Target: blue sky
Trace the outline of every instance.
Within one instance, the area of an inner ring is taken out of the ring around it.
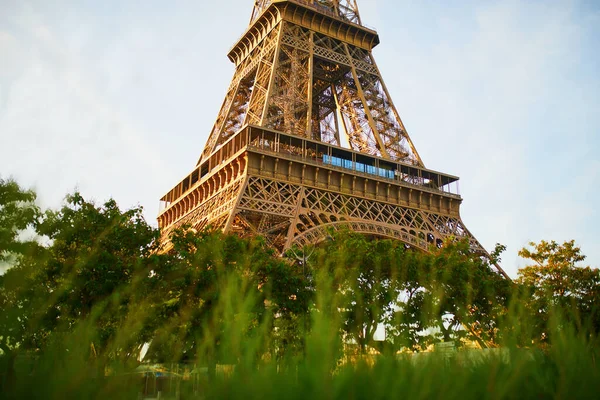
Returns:
[[[364,23],[379,30],[382,42],[374,54],[398,110],[427,167],[461,176],[462,213],[465,223],[489,250],[497,241],[508,246],[502,265],[512,276],[524,262],[517,257],[517,250],[532,240],[576,240],[588,256],[587,264],[600,268],[600,219],[597,205],[600,201],[600,4],[596,1],[422,1],[358,0]],[[66,193],[75,189],[100,201],[112,196],[124,207],[143,204],[148,219],[153,221],[158,211],[158,199],[194,166],[210,131],[234,70],[225,54],[248,25],[253,1],[247,0],[104,1],[78,0],[0,0],[0,175],[15,177],[21,184],[37,189],[42,205],[58,206]]]

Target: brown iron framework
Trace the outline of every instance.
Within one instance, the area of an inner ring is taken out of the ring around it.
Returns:
[[[195,170],[161,199],[162,207],[158,220],[165,239],[174,228],[185,226],[200,230],[209,227],[243,235],[262,235],[280,253],[294,245],[316,244],[327,236],[330,229],[348,228],[365,234],[396,239],[424,251],[441,244],[446,237],[469,238],[473,251],[488,254],[463,224],[458,211],[462,200],[459,194],[457,177],[426,169],[398,114],[372,55],[372,50],[379,42],[378,33],[362,26],[355,0],[258,0],[255,4],[249,28],[228,54],[236,69],[211,134]]]

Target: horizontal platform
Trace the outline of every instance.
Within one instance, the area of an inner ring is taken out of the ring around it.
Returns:
[[[461,200],[459,192],[458,177],[413,165],[391,161],[330,144],[321,142],[255,126],[246,126],[216,150],[161,199],[161,210],[165,209],[176,202],[201,182],[203,178],[224,167],[224,163],[236,155],[245,152],[257,152],[288,160],[317,166],[377,181],[392,183],[410,188]]]

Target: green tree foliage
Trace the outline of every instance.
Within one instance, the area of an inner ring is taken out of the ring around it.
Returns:
[[[578,266],[585,258],[574,242],[534,244],[519,254],[535,263],[520,271],[517,286],[492,270],[503,249],[500,245],[489,259],[472,252],[467,241],[449,241],[424,253],[397,241],[368,237],[348,231],[331,232],[329,239],[315,248],[291,251],[288,258],[277,257],[263,238],[246,239],[211,231],[196,232],[188,227],[173,233],[169,247],[161,247],[160,233],[145,222],[140,207],[122,211],[113,199],[98,205],[74,193],[59,210],[42,213],[35,205],[35,193],[22,190],[15,182],[0,181],[0,241],[3,258],[12,266],[0,279],[0,367],[0,383],[14,381],[16,355],[28,356],[36,367],[21,376],[32,377],[52,376],[53,394],[66,388],[77,391],[89,382],[101,382],[106,371],[125,376],[136,369],[141,346],[150,344],[146,359],[157,362],[193,362],[216,374],[216,364],[234,364],[239,376],[283,377],[303,387],[334,393],[332,375],[345,380],[339,361],[346,354],[363,360],[375,348],[395,362],[397,350],[424,350],[434,343],[476,341],[483,347],[513,343],[506,339],[519,332],[519,344],[544,343],[553,338],[557,352],[570,331],[587,334],[583,347],[592,342],[600,327],[599,298],[600,277],[598,271]],[[90,398],[102,385],[89,388],[80,398]],[[375,341],[375,331],[385,328],[385,341]],[[23,231],[28,231],[41,242],[23,240]],[[571,364],[590,361],[584,357]],[[29,387],[21,393],[33,393]]]
[[[30,264],[22,262],[9,269],[5,274],[0,276],[0,321],[0,350],[10,358],[14,358],[18,350],[34,347],[34,339],[39,332],[37,329],[29,329],[30,322],[38,311],[36,299],[43,297],[43,293],[38,293],[36,289],[38,287],[37,272]]]
[[[287,346],[297,345],[298,331],[289,331],[290,327],[296,328],[297,317],[305,313],[308,306],[309,293],[306,288],[305,278],[281,259],[277,258],[260,237],[249,240],[214,232],[196,232],[192,230],[176,231],[171,240],[173,247],[154,268],[147,281],[148,295],[147,302],[155,310],[152,316],[154,335],[148,357],[157,361],[179,361],[202,360],[214,366],[215,362],[232,363],[241,358],[244,352],[251,351],[257,356],[265,352],[270,345],[275,352],[285,352]]]
[[[346,231],[339,233],[332,233],[331,239],[325,242],[317,257],[317,268],[322,269],[329,275],[333,277],[332,286],[333,292],[337,294],[336,299],[332,304],[342,313],[342,328],[346,335],[357,344],[362,353],[370,345],[374,345],[373,337],[379,325],[383,323],[392,310],[393,301],[396,294],[392,285],[392,274],[396,273],[394,266],[395,259],[404,252],[403,245],[387,240],[370,240],[362,235]]]
[[[13,354],[45,354],[59,363],[68,361],[70,366],[95,367],[99,376],[103,376],[105,365],[111,360],[135,359],[137,349],[142,341],[141,328],[132,314],[130,305],[139,302],[137,287],[140,278],[149,274],[149,263],[159,233],[143,220],[141,207],[122,212],[112,199],[99,207],[76,193],[67,197],[65,205],[59,211],[48,211],[34,225],[36,234],[44,239],[46,246],[37,246],[17,259],[13,267],[0,279],[0,301],[4,309],[0,321],[0,341],[4,349],[9,348]],[[14,366],[9,362],[9,377]]]
[[[409,250],[405,251],[396,268],[394,287],[397,291],[393,317],[387,322],[388,339],[394,343],[394,348],[405,348],[413,350],[424,350],[433,343],[455,341],[460,344],[461,339],[478,342],[482,347],[494,346],[498,333],[498,319],[506,310],[510,292],[510,282],[492,270],[488,259],[471,252],[467,241],[453,241],[449,240],[440,248],[434,248],[431,252],[426,254]]]
[[[533,324],[532,331],[534,341],[545,342],[549,339],[550,323],[557,323],[552,319],[558,315],[563,323],[568,321],[568,326],[575,327],[578,331],[598,334],[600,327],[600,270],[579,266],[586,258],[574,241],[569,241],[559,244],[554,241],[542,241],[538,243],[530,242],[530,248],[524,248],[518,253],[522,257],[534,263],[520,270],[518,282],[524,287],[526,295],[526,307],[530,313]]]
[[[9,261],[11,256],[23,254],[31,250],[37,243],[31,240],[24,240],[21,236],[26,229],[32,228],[37,221],[40,215],[40,209],[35,205],[36,195],[32,190],[24,190],[15,182],[11,180],[4,180],[0,178],[0,265]]]
[[[148,260],[156,247],[158,231],[149,226],[144,220],[141,207],[121,211],[113,199],[100,206],[85,200],[79,193],[67,197],[65,205],[57,212],[49,211],[38,227],[38,232],[51,240],[42,263],[37,260],[40,271],[40,289],[49,294],[47,301],[40,309],[51,318],[46,318],[42,327],[50,333],[72,332],[81,323],[90,324],[93,331],[92,352],[99,357],[106,357],[110,351],[129,357],[133,356],[133,350],[126,348],[120,353],[121,349],[110,347],[121,327],[125,326],[130,304],[137,300],[136,291],[132,289],[140,278],[150,273]]]
[[[483,347],[487,347],[486,343],[493,343],[497,329],[496,320],[508,303],[509,282],[503,277],[492,270],[488,260],[472,252],[467,241],[457,242],[447,241],[441,249],[437,249],[427,258],[431,260],[425,268],[425,275],[421,274],[422,285],[426,292],[425,309],[431,312],[429,316],[441,331],[443,340],[448,341],[458,339],[462,337],[479,342]]]
[[[31,279],[31,271],[21,268],[16,270],[14,266],[25,255],[39,252],[39,246],[35,240],[24,239],[24,230],[33,229],[38,221],[41,211],[35,203],[37,195],[32,191],[24,190],[14,181],[0,179],[0,351],[8,360],[9,381],[13,379],[14,369],[14,362],[18,349],[24,346],[26,326],[31,308],[31,300],[34,294],[30,290],[31,285],[27,284]],[[3,274],[3,269],[9,269]]]
[[[485,347],[492,346],[498,333],[498,318],[506,312],[511,283],[492,270],[489,260],[471,252],[467,241],[447,241],[442,248],[435,248],[429,253],[423,253],[409,248],[401,242],[369,238],[353,232],[332,233],[331,240],[325,241],[315,268],[325,269],[333,279],[332,291],[338,294],[335,305],[342,313],[342,329],[363,353],[370,346],[383,350],[383,346],[395,351],[403,348],[422,350],[434,342],[459,340],[463,338],[476,341]],[[374,340],[375,331],[384,325],[386,330],[386,344]]]

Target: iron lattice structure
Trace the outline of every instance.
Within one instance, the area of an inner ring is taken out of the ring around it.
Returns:
[[[227,55],[235,65],[235,72],[214,126],[196,167],[189,175],[161,199],[162,205],[158,221],[166,241],[173,229],[186,225],[198,230],[210,227],[243,235],[262,235],[280,253],[294,245],[315,244],[327,237],[329,230],[347,228],[370,235],[397,239],[413,247],[427,251],[449,237],[468,238],[474,251],[487,255],[486,251],[466,228],[460,217],[459,208],[463,200],[458,193],[458,177],[426,169],[394,105],[371,52],[379,42],[378,33],[362,25],[356,0],[256,0],[248,29]]]

